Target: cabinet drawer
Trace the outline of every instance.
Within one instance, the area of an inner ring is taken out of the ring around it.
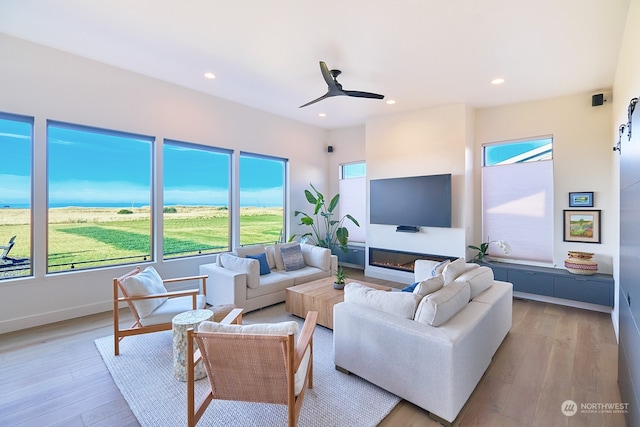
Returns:
[[[609,283],[590,280],[586,277],[582,278],[576,277],[556,277],[554,281],[554,295],[555,297],[607,306],[612,306],[612,296],[611,294],[612,288]]]
[[[354,247],[349,247],[347,258],[347,262],[351,264],[360,265],[364,266],[365,260],[365,252],[364,248]]]
[[[508,270],[505,268],[491,266],[494,275],[494,279],[500,281],[508,281]]]
[[[531,271],[526,271],[508,270],[508,281],[513,284],[513,290],[516,291],[542,295],[553,296],[554,288],[553,275]]]

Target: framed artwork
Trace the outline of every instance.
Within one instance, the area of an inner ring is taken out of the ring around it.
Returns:
[[[601,217],[601,210],[564,210],[564,225],[563,229],[564,241],[572,242],[595,243],[601,243],[600,231]]]
[[[593,207],[594,203],[593,192],[569,192],[569,207]]]

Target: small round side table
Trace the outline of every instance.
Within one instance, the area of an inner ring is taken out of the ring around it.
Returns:
[[[186,354],[187,342],[187,330],[191,328],[197,330],[199,324],[204,321],[212,320],[214,316],[213,311],[205,309],[199,309],[182,313],[173,317],[172,321],[173,337],[173,367],[174,377],[181,381],[187,381],[187,357],[193,357]],[[207,375],[201,360],[195,367],[195,380],[203,378]],[[193,350],[198,348],[196,343]]]

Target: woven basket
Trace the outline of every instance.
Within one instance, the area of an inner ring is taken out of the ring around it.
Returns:
[[[581,275],[591,275],[596,273],[598,269],[598,264],[591,259],[594,255],[593,253],[574,251],[568,251],[568,257],[564,263],[566,269],[571,273]]]

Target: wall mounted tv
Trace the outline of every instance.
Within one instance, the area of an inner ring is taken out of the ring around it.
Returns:
[[[370,223],[402,226],[451,227],[451,203],[452,195],[451,174],[434,175],[383,179],[370,180]]]

